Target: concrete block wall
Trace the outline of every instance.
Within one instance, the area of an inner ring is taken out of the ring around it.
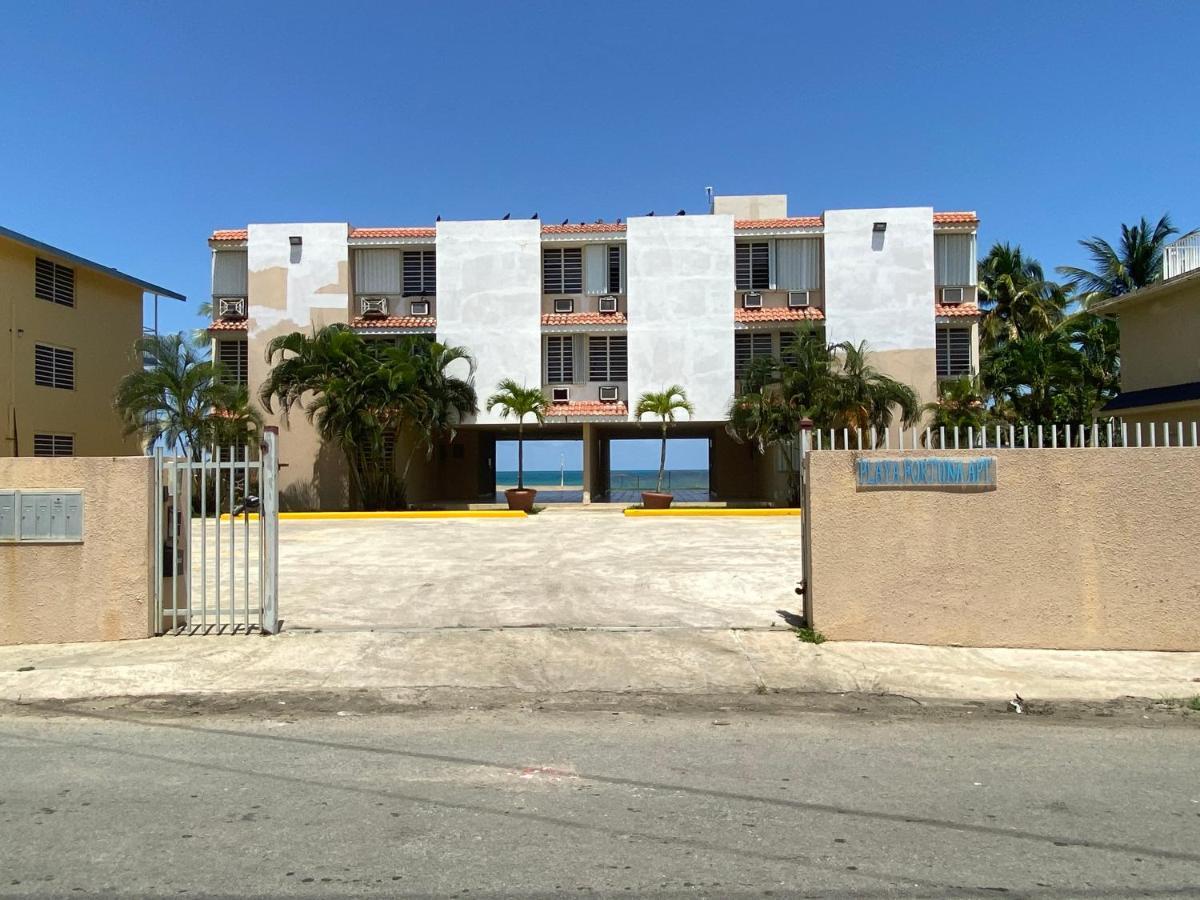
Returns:
[[[1192,448],[1143,449],[986,450],[997,459],[997,488],[972,494],[938,489],[857,489],[855,471],[858,458],[896,457],[886,452],[815,451],[807,457],[808,495],[804,517],[811,531],[810,590],[814,626],[830,639],[986,647],[1200,651],[1200,567],[1196,563],[1196,534],[1200,532],[1200,451]],[[971,452],[944,451],[907,456],[972,456]]]

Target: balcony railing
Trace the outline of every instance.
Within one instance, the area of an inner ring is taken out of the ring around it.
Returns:
[[[1163,279],[1169,279],[1200,268],[1200,229],[1189,233],[1165,248],[1163,252]]]

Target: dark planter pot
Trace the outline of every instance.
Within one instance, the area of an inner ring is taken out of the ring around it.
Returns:
[[[537,491],[533,489],[521,489],[513,488],[505,491],[508,506],[510,510],[521,511],[528,513],[532,511]]]
[[[673,500],[673,495],[669,493],[664,493],[653,491],[644,491],[641,495],[644,508],[649,509],[669,509]]]

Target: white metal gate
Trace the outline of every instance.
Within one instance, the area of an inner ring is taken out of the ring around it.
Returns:
[[[278,537],[277,434],[267,430],[261,446],[206,448],[197,459],[163,456],[161,449],[156,451],[155,485],[159,508],[155,518],[155,593],[157,632],[161,634],[193,634],[274,633],[278,631]]]

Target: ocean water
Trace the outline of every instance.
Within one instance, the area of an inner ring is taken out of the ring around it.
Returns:
[[[554,488],[563,483],[568,486],[581,486],[583,478],[582,470],[566,470],[560,474],[560,470],[525,470],[524,482],[527,486],[537,488]],[[657,469],[619,470],[610,473],[610,490],[637,490],[652,489],[656,486]],[[674,469],[668,469],[664,474],[664,488],[676,490],[706,490],[708,486],[708,470]],[[515,485],[517,481],[517,470],[497,470],[497,485]]]

